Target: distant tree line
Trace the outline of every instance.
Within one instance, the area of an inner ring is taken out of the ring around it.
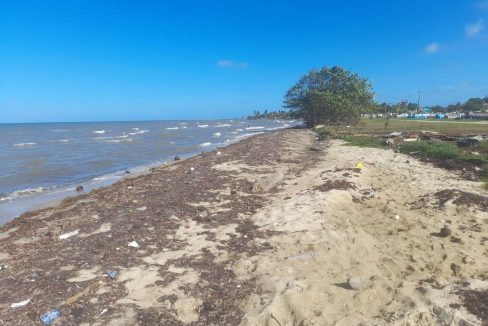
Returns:
[[[280,119],[284,120],[291,119],[297,119],[296,115],[295,113],[294,115],[292,111],[285,111],[281,110],[273,111],[268,111],[266,108],[262,113],[258,110],[254,110],[253,115],[248,116],[247,118],[248,120],[267,119]]]
[[[486,104],[488,106],[488,96],[483,98],[469,98],[466,102],[462,103],[451,104],[447,106],[437,105],[430,107],[433,113],[464,112],[478,111],[482,110]],[[418,108],[416,103],[409,103],[404,101],[399,103],[393,104],[385,103],[377,104],[372,108],[372,113],[383,113],[396,114],[407,113],[410,111],[414,111]]]

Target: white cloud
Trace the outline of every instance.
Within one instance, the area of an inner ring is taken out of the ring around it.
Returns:
[[[228,60],[226,59],[224,60],[218,60],[217,62],[217,66],[221,68],[235,68],[244,69],[248,67],[248,63],[246,62],[240,62],[232,60]]]
[[[477,23],[469,24],[465,27],[465,32],[468,37],[473,37],[479,34],[483,28],[484,27],[484,23],[482,19],[481,19],[476,22]]]
[[[488,0],[481,0],[476,3],[476,7],[479,9],[484,10],[488,10]]]
[[[430,44],[425,48],[425,51],[430,54],[434,54],[438,52],[439,50],[439,44],[435,42]]]

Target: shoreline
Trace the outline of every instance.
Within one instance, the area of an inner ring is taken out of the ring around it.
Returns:
[[[345,146],[338,140],[319,142],[311,131],[303,129],[287,129],[254,136],[212,152],[190,158],[169,166],[156,167],[148,174],[125,180],[80,196],[66,199],[57,207],[28,213],[0,228],[0,322],[10,325],[39,325],[39,316],[53,310],[61,312],[57,323],[65,325],[298,325],[369,324],[382,325],[468,323],[481,326],[483,309],[473,304],[473,295],[480,303],[488,288],[488,264],[484,236],[487,232],[488,211],[477,183],[465,180],[458,174],[389,150]],[[361,170],[355,169],[359,160],[364,166]]]
[[[44,190],[45,188],[41,186],[37,187],[43,189],[41,192],[26,195],[0,201],[0,226],[4,225],[10,221],[21,216],[22,214],[46,208],[51,208],[58,205],[66,198],[73,197],[88,193],[97,189],[110,186],[122,180],[139,176],[148,173],[153,169],[158,167],[170,165],[179,162],[168,158],[144,165],[129,167],[125,170],[119,170],[94,177],[88,180],[68,185],[64,185]],[[211,145],[208,150],[211,152],[226,147],[253,136],[263,133],[260,131],[250,131],[250,133],[242,135],[241,136],[222,144]],[[187,153],[179,153],[175,155],[180,157],[182,161],[202,154],[196,151]],[[18,192],[26,192],[33,189],[26,189],[7,194],[7,198]],[[266,130],[264,133],[287,129],[291,127],[285,127],[272,130]],[[83,186],[82,192],[75,191],[77,186]],[[202,152],[205,152],[206,147],[202,147]],[[130,171],[130,174],[126,174],[125,171]]]

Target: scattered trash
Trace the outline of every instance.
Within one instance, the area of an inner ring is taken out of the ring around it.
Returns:
[[[29,303],[30,303],[31,298],[28,299],[20,302],[14,303],[11,304],[11,308],[16,308],[24,306],[28,304]]]
[[[217,156],[220,156],[221,154],[221,152],[219,150],[217,153]]]
[[[397,220],[401,219],[400,218],[399,214],[398,216],[397,214],[394,218]]]
[[[195,169],[196,168],[192,167],[191,166],[190,171],[194,171]]]
[[[177,161],[181,160],[180,159],[180,157],[179,156],[175,156],[174,160]]]
[[[114,279],[117,277],[118,273],[118,271],[108,271],[106,274],[109,278]]]
[[[70,232],[59,236],[59,239],[62,240],[67,239],[78,234],[79,232],[79,230],[75,230],[75,231]]]
[[[49,325],[53,323],[56,319],[60,317],[61,313],[59,310],[52,310],[40,316],[40,320],[46,325]]]
[[[126,169],[125,174],[130,174],[131,172],[127,170]]]
[[[138,248],[139,246],[139,244],[135,241],[133,241],[128,244],[129,247]]]
[[[319,253],[314,251],[311,251],[292,256],[289,256],[285,259],[289,260],[304,259],[306,259],[311,258],[319,256]]]
[[[78,192],[84,191],[82,190],[84,189],[83,186],[79,185],[81,186],[78,186],[74,189]]]
[[[147,209],[147,207],[145,206],[143,206],[136,209],[138,211],[146,211]]]
[[[356,169],[362,169],[363,168],[363,164],[360,162],[359,161],[356,165]]]
[[[109,310],[105,308],[105,309],[102,310],[100,314],[101,315],[102,315],[108,311]]]

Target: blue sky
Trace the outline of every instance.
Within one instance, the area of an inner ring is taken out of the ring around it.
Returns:
[[[286,90],[302,75],[314,67],[340,65],[369,78],[373,83],[377,101],[395,102],[405,99],[415,102],[418,90],[422,90],[423,105],[444,104],[488,95],[488,0],[408,1],[184,1],[98,1],[0,0],[0,122],[126,120],[228,118],[246,115],[257,109],[279,109]]]

